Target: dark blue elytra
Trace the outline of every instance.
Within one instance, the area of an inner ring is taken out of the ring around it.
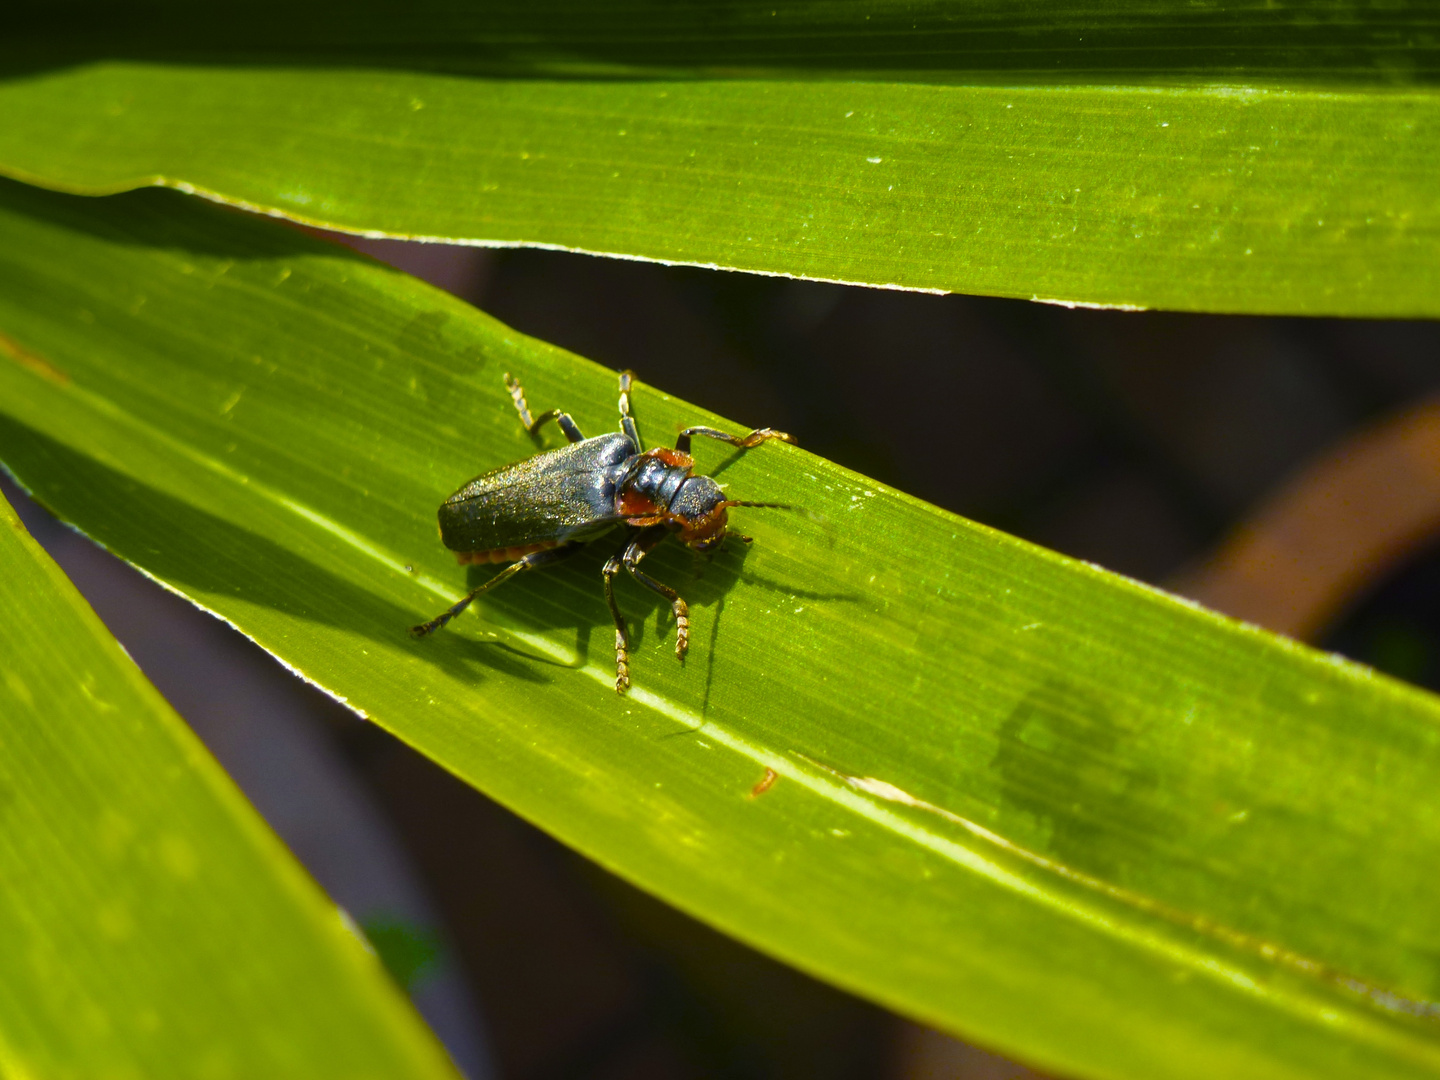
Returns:
[[[625,434],[615,433],[579,441],[488,472],[469,481],[442,504],[438,514],[442,543],[455,552],[482,554],[545,542],[552,544],[590,539],[612,528],[617,523],[616,495],[628,467],[638,456],[638,448]],[[472,558],[463,561],[492,561]]]
[[[442,541],[462,563],[508,561],[509,565],[434,619],[411,629],[418,637],[436,631],[461,612],[479,595],[519,572],[558,561],[622,524],[627,530],[625,545],[603,568],[604,591],[616,628],[616,691],[623,695],[629,686],[628,634],[613,593],[613,579],[623,566],[638,582],[670,601],[677,625],[676,654],[683,659],[688,647],[688,607],[678,593],[639,570],[638,563],[668,534],[700,552],[715,548],[725,539],[729,506],[780,507],[776,504],[728,500],[713,478],[692,475],[691,439],[700,434],[746,450],[772,438],[794,443],[792,436],[766,428],[740,438],[708,427],[691,427],[680,433],[675,448],[643,450],[630,409],[631,372],[620,374],[621,432],[585,439],[569,415],[555,409],[532,419],[520,384],[507,373],[504,380],[525,428],[533,435],[548,420],[554,420],[570,442],[473,478],[443,502],[438,513]]]

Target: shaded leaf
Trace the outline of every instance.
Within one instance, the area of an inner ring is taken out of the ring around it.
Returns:
[[[222,16],[160,1],[140,6],[122,20],[85,4],[37,14],[1,56],[0,174],[90,195],[161,183],[337,229],[485,244],[530,244],[830,280],[1096,304],[1215,311],[1407,316],[1440,315],[1440,98],[1432,6],[1423,4],[1141,5],[878,3],[582,5],[553,2],[398,10],[385,3],[278,15],[270,5],[246,5]]]

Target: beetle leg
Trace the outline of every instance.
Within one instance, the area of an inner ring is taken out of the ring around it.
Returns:
[[[504,376],[505,383],[520,417],[522,423],[531,435],[537,434],[540,427],[549,420],[555,420],[570,443],[582,441],[584,437],[571,417],[560,409],[549,410],[536,418],[532,417],[525,399],[522,385],[507,372]]]
[[[688,606],[675,590],[657,581],[638,569],[638,563],[660,542],[670,533],[665,527],[654,527],[644,531],[626,548],[622,560],[626,570],[641,584],[670,601],[677,626],[676,649],[677,658],[683,659],[688,649],[689,622],[688,615]]]
[[[622,432],[633,442],[636,447],[637,451],[643,450],[635,423],[630,410],[630,395],[631,385],[634,375],[633,371],[627,370],[620,373],[620,389],[619,406]]]
[[[618,553],[605,563],[602,571],[605,596],[615,625],[616,677],[615,687],[617,694],[624,695],[630,685],[628,655],[628,635],[624,618],[620,612],[613,593],[613,579],[622,566],[622,556]]]
[[[678,435],[675,449],[680,453],[689,454],[691,450],[691,438],[695,435],[701,435],[722,441],[741,449],[750,449],[767,440],[776,439],[793,444],[797,443],[793,436],[770,428],[758,429],[743,437],[734,436],[709,427],[698,426],[685,429]]]
[[[532,569],[558,561],[574,553],[584,546],[584,542],[571,542],[546,550],[532,553],[511,564],[476,588],[436,618],[411,628],[411,633],[418,637],[427,635],[443,627],[452,619],[460,614],[480,595],[522,571]]]

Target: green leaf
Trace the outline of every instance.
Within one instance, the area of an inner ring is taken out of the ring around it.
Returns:
[[[701,562],[666,544],[645,565],[691,601],[693,649],[678,665],[668,607],[627,580],[616,591],[634,632],[631,697],[614,695],[610,625],[598,574],[611,543],[497,590],[441,634],[415,641],[406,630],[462,594],[467,576],[435,539],[435,506],[468,476],[537,449],[516,421],[501,373],[522,377],[532,408],[565,407],[591,435],[616,428],[615,375],[521,334],[394,270],[284,229],[157,191],[86,201],[3,184],[0,206],[0,458],[51,507],[475,785],[613,870],[720,928],[839,985],[1061,1072],[1108,1077],[1411,1077],[1440,1075],[1432,869],[1440,850],[1440,708],[1431,696],[942,512],[790,446],[699,447],[700,463],[741,498],[793,502],[804,512],[733,511],[755,543]],[[634,409],[648,444],[667,443],[685,423],[744,429],[641,385]]]
[[[0,861],[0,1073],[7,1077],[116,1078],[176,1076],[453,1077],[439,1047],[357,939],[135,666],[0,496]]]
[[[1064,83],[1086,78],[1098,84],[1211,80],[1433,85],[1440,74],[1440,42],[1430,36],[1434,8],[1427,0],[1396,0],[1381,7],[1355,0],[1293,0],[1285,5],[1246,3],[1196,5],[1182,0],[1133,0],[1127,4],[1097,5],[1068,0],[858,0],[779,5],[770,0],[735,0],[706,4],[643,0],[597,5],[581,0],[492,0],[482,6],[423,0],[399,6],[388,0],[354,0],[343,7],[322,0],[298,5],[257,0],[200,10],[182,0],[130,0],[121,19],[97,0],[34,4],[0,44],[0,62],[14,68],[73,66],[98,57],[161,61],[398,68],[476,75],[508,74],[653,78],[660,75],[831,77],[971,82],[986,75],[1031,83]]]
[[[462,9],[436,4],[399,14],[387,5],[313,7],[298,16],[253,3],[222,15],[161,2],[140,5],[122,27],[98,15],[78,34],[72,5],[12,37],[0,87],[0,173],[70,192],[97,194],[160,183],[336,229],[484,244],[531,244],[819,279],[1096,304],[1214,311],[1406,316],[1440,315],[1440,57],[1430,4],[1143,5],[871,3],[598,5],[540,1]]]

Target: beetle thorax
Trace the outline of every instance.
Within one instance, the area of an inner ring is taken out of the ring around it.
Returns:
[[[710,477],[692,475],[693,460],[690,456],[672,449],[658,448],[637,456],[617,487],[616,500],[617,509],[631,525],[646,526],[664,524],[677,533],[683,543],[701,550],[713,548],[723,540],[727,521],[727,501],[720,486]]]
[[[619,513],[631,519],[665,517],[686,479],[690,477],[692,460],[689,456],[670,449],[660,448],[638,455],[630,464],[616,491],[616,502]]]

